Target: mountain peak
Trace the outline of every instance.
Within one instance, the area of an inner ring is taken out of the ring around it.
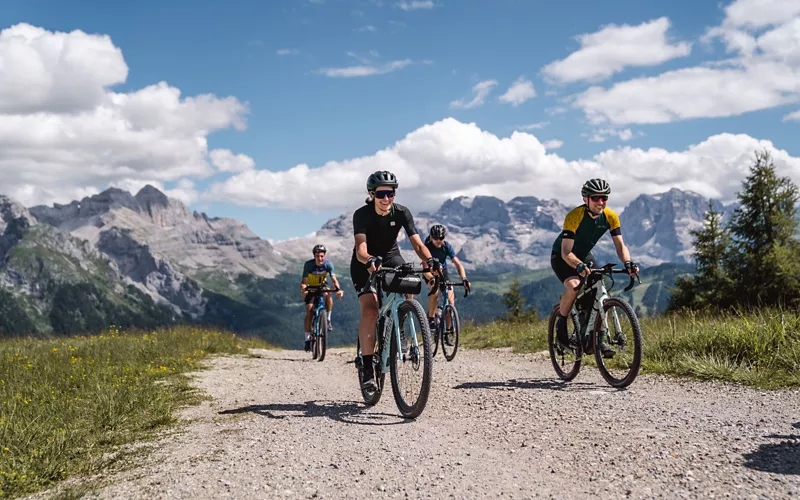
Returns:
[[[135,198],[144,209],[150,211],[156,206],[165,208],[169,206],[170,200],[163,192],[148,183],[135,195]]]

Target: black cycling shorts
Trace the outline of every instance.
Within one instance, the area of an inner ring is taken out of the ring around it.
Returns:
[[[329,292],[324,293],[326,294],[321,294],[313,292],[309,292],[311,293],[307,293],[304,299],[305,304],[311,304],[314,299],[317,296],[323,297],[329,293]]]
[[[562,283],[569,278],[575,278],[579,277],[577,271],[566,262],[563,259],[560,254],[553,252],[551,255],[551,266],[556,275]],[[596,267],[596,262],[592,254],[590,252],[586,257],[583,262],[592,268]]]
[[[355,290],[359,297],[364,294],[369,293],[378,293],[374,288],[361,292],[362,288],[366,286],[370,278],[370,274],[365,265],[360,262],[353,253],[350,266],[350,274]],[[384,267],[396,267],[406,263],[399,253],[395,255],[383,260],[381,264]]]

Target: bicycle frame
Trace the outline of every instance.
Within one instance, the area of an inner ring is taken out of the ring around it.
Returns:
[[[388,293],[384,296],[382,285],[382,280],[378,278],[380,271],[399,271],[402,267],[394,269],[383,268],[372,275],[366,288],[370,287],[370,283],[375,283],[379,309],[376,325],[380,324],[380,319],[384,317],[384,326],[386,321],[391,321],[393,328],[392,334],[385,335],[386,330],[385,326],[381,332],[376,332],[376,345],[380,345],[381,353],[380,369],[384,373],[389,373],[389,365],[390,347],[387,336],[391,335],[396,343],[398,356],[403,356],[398,310],[401,303],[406,300],[403,294],[397,293]],[[419,351],[416,328],[412,321],[410,335],[413,340],[412,344],[415,349]],[[409,268],[404,271],[410,274],[418,274],[415,272],[411,273]],[[359,356],[362,354],[359,349]]]
[[[313,335],[318,336],[322,333],[317,331],[318,325],[319,315],[321,311],[326,311],[325,304],[324,296],[319,295],[313,299],[317,302],[312,319],[312,323],[314,326],[314,330]]]
[[[380,294],[383,290],[379,290],[379,318],[383,317],[385,321],[391,321],[393,328],[392,335],[396,343],[398,355],[402,357],[403,353],[399,323],[399,317],[398,313],[399,305],[406,299],[402,294],[394,293],[387,294],[385,301],[381,299]],[[389,368],[389,363],[390,347],[387,342],[389,339],[381,338],[381,371],[388,374]],[[414,348],[419,348],[416,333],[416,328],[411,321],[411,336]],[[383,335],[387,332],[385,327],[379,335]]]
[[[599,271],[603,273],[590,287],[584,289],[577,295],[570,314],[577,324],[583,329],[581,342],[584,346],[590,324],[594,326],[598,314],[603,310],[603,305],[610,297],[608,290],[605,286],[605,274],[612,276],[612,288],[614,283],[612,273],[619,273],[627,271],[612,269],[613,264],[611,264],[599,269],[591,269],[592,272]],[[583,297],[595,289],[595,298],[591,310],[587,319],[585,325],[580,322],[580,318],[575,304]],[[621,330],[621,326],[616,309],[612,309],[612,320],[617,332]],[[602,314],[602,322],[604,331],[609,332],[607,314]],[[634,278],[631,276],[631,281],[629,286],[624,291],[630,290],[634,284]],[[582,278],[576,290],[585,284],[586,279]]]

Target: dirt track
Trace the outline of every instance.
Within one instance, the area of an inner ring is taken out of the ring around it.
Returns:
[[[351,350],[330,350],[324,363],[313,362],[306,353],[295,351],[253,351],[257,358],[217,358],[211,362],[213,369],[198,373],[196,384],[214,398],[183,413],[192,423],[164,437],[158,450],[148,456],[138,468],[105,478],[110,485],[90,495],[105,498],[211,498],[498,497],[618,498],[687,497],[783,498],[800,495],[800,391],[766,392],[719,384],[641,376],[627,391],[609,389],[593,367],[586,367],[574,382],[558,382],[548,360],[540,355],[518,355],[502,351],[460,351],[452,363],[436,357],[433,389],[427,409],[415,422],[399,418],[387,376],[386,394],[377,406],[367,409],[360,400]]]

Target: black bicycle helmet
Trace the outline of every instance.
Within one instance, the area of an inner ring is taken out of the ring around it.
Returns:
[[[440,224],[434,224],[430,229],[430,237],[434,239],[444,239],[447,231],[444,225]]]
[[[319,252],[327,253],[326,248],[325,246],[321,244],[314,245],[312,253],[315,255]]]
[[[586,181],[582,187],[581,192],[581,197],[588,197],[592,195],[609,195],[611,191],[610,185],[603,179],[597,178]]]
[[[369,193],[381,186],[388,186],[397,189],[398,183],[395,175],[388,171],[376,171],[369,176],[366,186]]]

